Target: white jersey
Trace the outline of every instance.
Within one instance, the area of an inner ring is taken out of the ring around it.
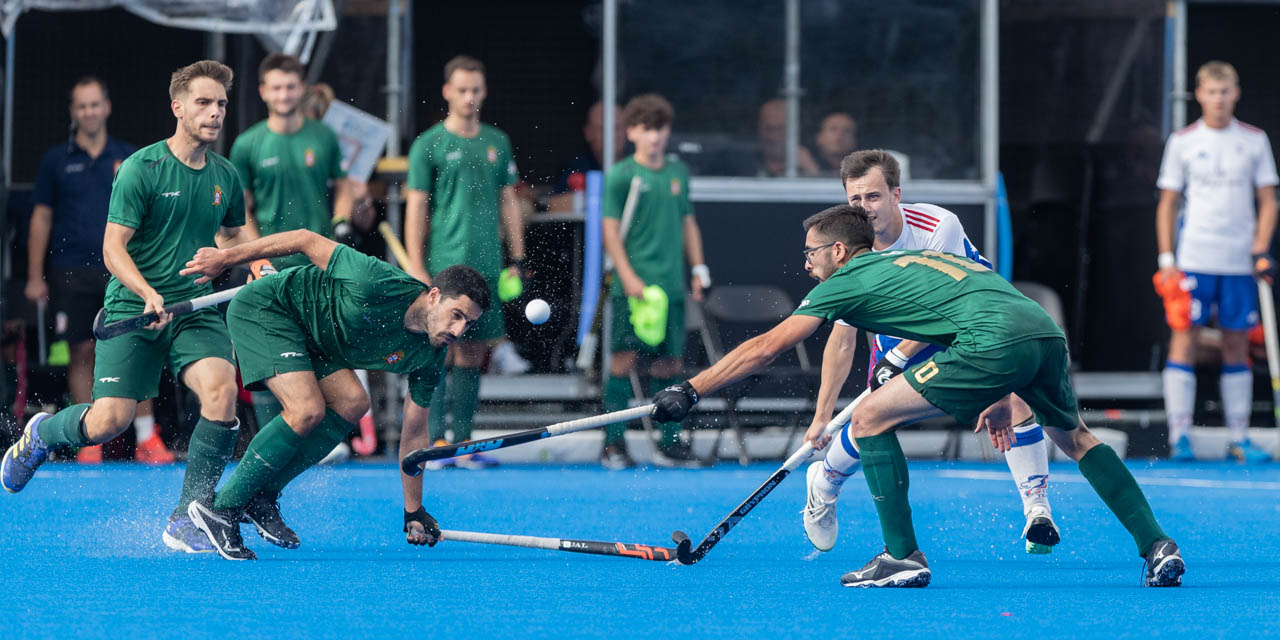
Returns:
[[[900,250],[931,250],[968,257],[990,268],[992,264],[984,258],[970,242],[957,216],[948,210],[935,205],[920,203],[916,204],[900,204],[898,208],[902,219],[902,230],[897,240],[891,245],[879,251]],[[841,319],[835,322],[846,324]]]
[[[1268,136],[1260,129],[1233,119],[1225,129],[1214,129],[1199,120],[1170,136],[1166,144],[1157,184],[1160,189],[1182,193],[1184,202],[1177,240],[1177,266],[1184,271],[1222,275],[1251,274],[1253,270],[1251,252],[1256,230],[1255,189],[1280,184]]]

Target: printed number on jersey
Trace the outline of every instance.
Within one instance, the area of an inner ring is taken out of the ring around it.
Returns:
[[[925,266],[946,274],[955,280],[960,281],[968,275],[965,269],[976,272],[989,271],[986,267],[965,258],[946,253],[934,251],[924,251],[922,255],[910,256],[904,256],[892,261],[895,266],[904,267],[914,264]]]

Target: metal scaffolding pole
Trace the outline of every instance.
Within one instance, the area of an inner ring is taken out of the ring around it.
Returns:
[[[800,81],[800,0],[787,0],[785,6],[785,39],[784,82],[783,94],[786,100],[785,177],[797,177],[797,150],[799,143],[799,115],[801,94]]]
[[[979,105],[981,174],[984,187],[990,195],[985,206],[983,247],[988,256],[998,256],[997,221],[995,207],[995,193],[997,177],[999,170],[999,106],[998,83],[999,47],[999,17],[997,0],[983,0],[980,11],[980,98]]]

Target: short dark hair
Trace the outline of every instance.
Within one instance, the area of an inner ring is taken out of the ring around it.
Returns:
[[[276,70],[297,75],[301,80],[305,75],[305,70],[300,60],[295,56],[280,52],[276,52],[268,55],[262,60],[258,68],[258,76],[260,84],[265,81],[265,76],[269,71]]]
[[[436,274],[432,280],[432,287],[440,289],[442,298],[457,298],[466,295],[484,311],[488,311],[491,304],[491,296],[488,284],[478,271],[468,266],[459,264],[448,267]]]
[[[856,205],[841,204],[824,210],[805,219],[803,225],[806,232],[815,228],[818,233],[829,240],[842,242],[852,251],[862,248],[872,249],[874,239],[874,230],[867,216],[865,209]]]
[[[97,76],[93,75],[85,75],[76,80],[68,92],[68,101],[74,100],[74,94],[75,90],[83,86],[93,85],[97,85],[100,89],[105,100],[109,100],[108,88],[104,80]]]
[[[872,149],[870,150],[856,151],[846,156],[841,162],[840,175],[842,184],[851,179],[863,178],[873,168],[880,168],[887,184],[891,190],[900,186],[901,169],[899,164],[892,154],[881,149]]]
[[[234,74],[231,68],[215,60],[202,60],[179,69],[171,75],[171,83],[169,89],[171,100],[175,100],[187,92],[189,85],[193,80],[202,77],[207,77],[221,84],[226,92],[231,90]]]
[[[460,70],[480,73],[482,75],[486,75],[485,65],[477,58],[463,54],[455,56],[446,63],[444,67],[444,79],[445,83],[449,82],[454,72]]]
[[[661,95],[653,93],[639,95],[633,98],[625,105],[623,112],[623,121],[626,127],[641,126],[653,129],[659,129],[671,124],[674,118],[674,110],[671,104]]]

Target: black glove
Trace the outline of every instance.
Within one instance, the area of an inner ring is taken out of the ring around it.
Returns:
[[[670,386],[655,394],[653,402],[654,406],[651,412],[651,417],[658,422],[680,422],[687,416],[693,405],[699,401],[698,393],[688,380],[679,384]]]
[[[892,378],[902,373],[905,367],[907,359],[903,357],[894,350],[890,350],[878,361],[872,371],[870,382],[870,387],[872,391],[876,390],[886,383]]]
[[[1277,270],[1274,258],[1268,253],[1259,253],[1252,256],[1255,277],[1262,279],[1269,283],[1273,282]]]
[[[435,519],[420,506],[415,512],[404,511],[404,532],[408,533],[409,529],[408,525],[412,522],[416,522],[422,524],[427,535],[425,544],[432,547],[440,541],[441,531]],[[420,545],[424,543],[409,540],[410,544]]]

